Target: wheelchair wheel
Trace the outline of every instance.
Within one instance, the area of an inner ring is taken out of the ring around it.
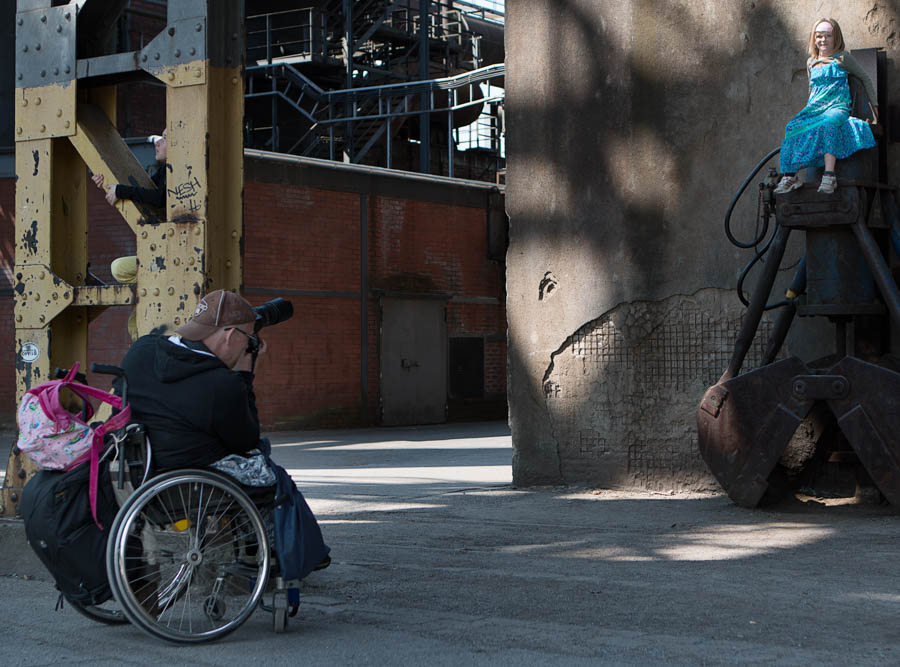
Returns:
[[[255,609],[265,589],[270,567],[269,549],[264,526],[258,510],[249,499],[235,484],[218,474],[198,470],[171,471],[152,479],[140,487],[119,510],[111,530],[107,550],[107,568],[111,587],[127,619],[149,634],[162,639],[179,643],[199,643],[221,638],[241,625]]]
[[[122,610],[118,606],[114,600],[107,601],[101,605],[88,605],[70,600],[66,598],[67,603],[80,614],[94,621],[110,625],[125,624],[129,622]]]

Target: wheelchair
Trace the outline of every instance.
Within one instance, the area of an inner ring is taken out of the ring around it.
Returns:
[[[106,461],[119,509],[109,530],[105,565],[113,600],[97,606],[68,601],[80,613],[103,624],[131,623],[150,635],[170,642],[186,644],[209,642],[223,637],[241,626],[257,608],[271,613],[274,632],[283,632],[299,607],[299,583],[279,577],[277,559],[271,547],[264,515],[275,503],[274,488],[245,487],[221,472],[202,469],[182,469],[152,475],[152,449],[142,425],[133,423],[123,429],[107,434],[106,448],[100,462]],[[119,376],[122,380],[123,405],[127,399],[127,383],[121,368],[93,363],[91,371]]]

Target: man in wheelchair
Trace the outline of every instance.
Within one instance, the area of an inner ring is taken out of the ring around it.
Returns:
[[[274,497],[279,476],[284,485],[294,486],[284,470],[272,462],[268,455],[268,441],[260,439],[260,426],[253,388],[253,370],[256,355],[266,349],[256,332],[257,312],[244,298],[230,291],[217,290],[201,299],[191,319],[173,333],[148,334],[135,341],[120,364],[127,379],[127,394],[133,420],[144,425],[152,447],[152,462],[155,473],[186,468],[211,468],[234,478],[254,501]],[[305,560],[315,559],[302,567],[303,576],[313,569],[321,569],[330,564],[329,549],[323,542],[317,523],[297,490],[279,489],[279,496],[295,494],[303,504],[301,533]],[[263,515],[270,524],[271,514],[264,511]]]

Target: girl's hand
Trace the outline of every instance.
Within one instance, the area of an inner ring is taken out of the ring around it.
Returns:
[[[103,175],[104,174],[96,173],[91,176],[93,182],[100,188],[103,189],[104,178]]]
[[[877,125],[878,123],[878,107],[870,104],[870,109],[872,113],[873,117],[873,120],[869,123],[872,125]]]
[[[114,206],[118,200],[116,193],[116,185],[111,185],[106,187],[106,200],[109,204]],[[101,178],[102,181],[102,175]]]

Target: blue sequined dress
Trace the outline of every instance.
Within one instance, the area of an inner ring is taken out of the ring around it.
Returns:
[[[787,124],[780,156],[780,168],[782,173],[793,173],[803,168],[823,166],[825,153],[833,154],[839,159],[843,159],[862,149],[872,148],[876,145],[871,129],[865,121],[850,116],[851,104],[847,71],[834,62],[812,68],[810,79],[810,95],[806,107]]]

